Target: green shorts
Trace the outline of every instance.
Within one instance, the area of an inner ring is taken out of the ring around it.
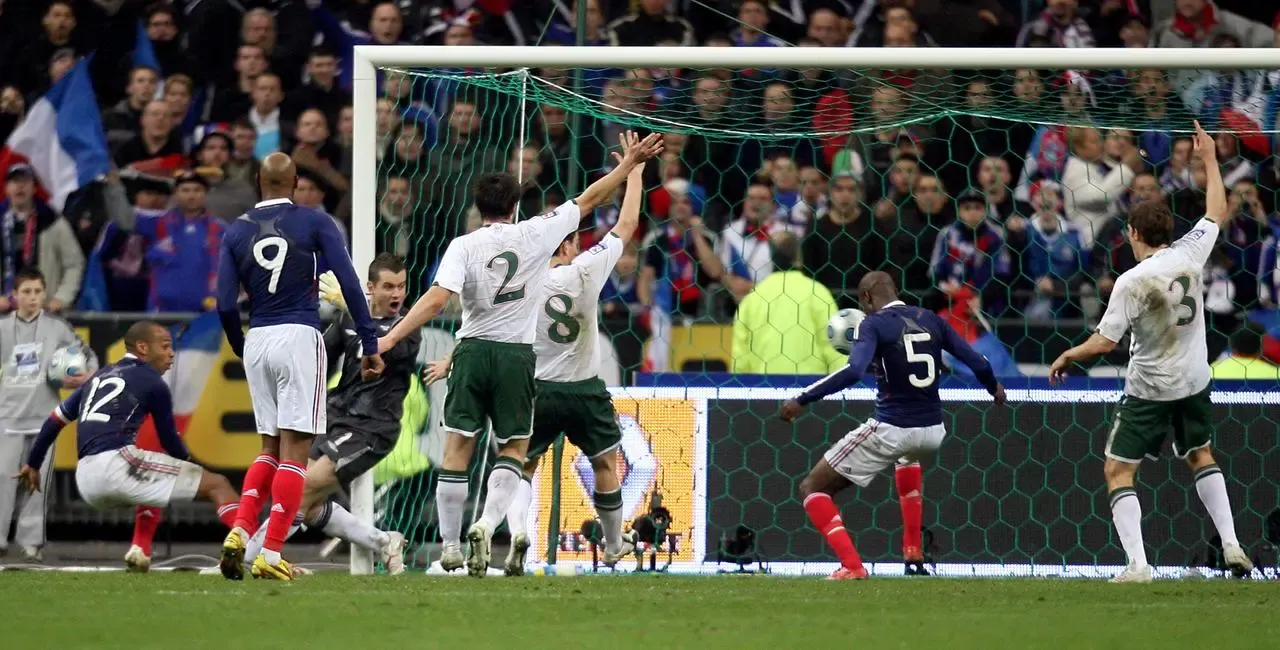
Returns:
[[[531,436],[533,403],[535,395],[534,376],[536,357],[531,345],[496,342],[478,339],[462,339],[454,348],[447,384],[443,421],[445,431],[475,438],[484,428],[486,419],[491,423],[494,437],[501,445],[515,439],[525,439]]]
[[[1212,430],[1212,413],[1209,387],[1207,387],[1199,393],[1174,401],[1154,401],[1127,395],[1123,396],[1117,408],[1105,449],[1105,456],[1122,462],[1139,463],[1144,457],[1158,460],[1162,443],[1172,430],[1174,454],[1180,458],[1192,451],[1210,445]]]
[[[574,382],[560,382],[538,381],[533,433],[526,458],[535,459],[545,453],[562,433],[589,458],[594,458],[618,448],[621,441],[621,435],[611,397],[602,379],[595,378]]]

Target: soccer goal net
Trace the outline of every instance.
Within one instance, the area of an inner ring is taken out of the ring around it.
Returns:
[[[449,241],[480,226],[470,185],[483,172],[509,171],[523,183],[516,218],[529,218],[574,197],[610,169],[621,131],[664,132],[667,151],[646,167],[642,227],[601,295],[601,375],[612,388],[623,434],[620,462],[627,523],[664,507],[671,525],[661,530],[658,566],[704,572],[759,559],[778,572],[829,572],[835,559],[806,521],[796,487],[821,453],[875,412],[871,387],[817,405],[794,427],[776,418],[779,399],[844,363],[825,342],[826,315],[857,304],[857,281],[871,269],[890,273],[906,301],[939,311],[998,368],[1013,403],[998,410],[964,378],[971,372],[958,361],[938,369],[950,438],[924,471],[924,549],[945,572],[959,575],[1106,574],[1124,558],[1112,531],[1100,465],[1126,362],[1125,345],[1057,390],[1043,380],[1055,356],[1088,337],[1119,274],[1136,264],[1126,242],[1125,216],[1137,201],[1165,201],[1173,209],[1176,236],[1204,215],[1204,167],[1191,153],[1193,119],[1212,131],[1237,216],[1204,273],[1207,295],[1193,298],[1209,324],[1209,354],[1239,356],[1220,376],[1244,380],[1274,320],[1276,211],[1280,173],[1272,158],[1280,82],[1280,55],[1268,50],[1003,50],[752,48],[357,48],[354,255],[360,267],[377,251],[405,255],[413,294],[425,290]],[[1242,541],[1261,544],[1277,506],[1275,427],[1275,373],[1261,383],[1221,383],[1215,395],[1216,447],[1229,484]],[[434,561],[433,462],[440,459],[442,386],[434,386],[409,413],[400,448],[357,488],[357,511],[409,536],[412,565]],[[1143,466],[1144,531],[1152,563],[1166,568],[1213,565],[1213,532],[1181,463],[1161,462]],[[539,470],[530,514],[535,560],[590,561],[591,471],[586,459],[568,444],[560,463]],[[864,558],[888,572],[901,572],[899,499],[891,471],[868,486],[841,494],[844,520]],[[422,359],[443,356],[459,318],[456,308],[432,325]],[[587,243],[607,233],[617,216],[620,199],[585,216],[581,235]],[[765,286],[769,276],[792,269],[813,279],[807,297]],[[482,500],[486,462],[473,466],[472,500]]]

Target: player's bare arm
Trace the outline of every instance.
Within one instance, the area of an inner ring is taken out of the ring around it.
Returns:
[[[1226,190],[1216,153],[1216,144],[1212,136],[1203,129],[1198,121],[1194,121],[1195,135],[1193,141],[1193,152],[1204,164],[1207,182],[1206,193],[1206,211],[1205,216],[1215,222],[1220,229],[1225,228],[1231,217],[1229,209]]]
[[[638,228],[642,200],[644,195],[643,174],[646,164],[642,162],[633,167],[626,180],[626,190],[617,223],[611,231],[612,235],[617,236],[625,244],[629,242]],[[623,159],[622,155],[614,153],[614,157],[621,167]],[[635,138],[635,133],[628,132],[626,137]]]
[[[627,132],[619,137],[622,150],[621,161],[611,172],[588,187],[575,201],[581,213],[587,213],[611,200],[616,190],[626,180],[635,167],[660,154],[663,149],[663,135],[653,132],[640,141],[633,132]]]
[[[378,354],[382,354],[390,350],[412,332],[424,326],[439,314],[442,309],[456,293],[437,284],[431,287],[414,305],[406,315],[385,335],[378,340]]]
[[[1069,366],[1076,363],[1085,363],[1109,353],[1116,347],[1117,343],[1098,333],[1094,333],[1090,338],[1083,343],[1068,350],[1060,355],[1053,363],[1050,369],[1049,378],[1051,385],[1056,385],[1062,382]]]

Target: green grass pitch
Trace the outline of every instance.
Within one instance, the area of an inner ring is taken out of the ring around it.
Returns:
[[[1074,580],[877,579],[864,582],[827,582],[816,579],[757,576],[612,576],[497,578],[358,577],[334,574],[313,575],[294,583],[226,582],[219,577],[179,573],[153,574],[0,572],[1,636],[15,648],[230,649],[338,649],[453,647],[511,649],[594,647],[608,650],[670,648],[870,648],[1009,649],[1280,648],[1280,583],[1217,580],[1130,585]]]

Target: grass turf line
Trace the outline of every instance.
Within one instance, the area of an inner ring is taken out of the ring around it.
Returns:
[[[290,584],[248,581],[240,583],[190,574],[87,574],[8,572],[0,575],[0,602],[4,602],[3,636],[24,648],[165,648],[202,649],[304,648],[308,650],[398,647],[414,648],[466,643],[472,648],[656,648],[798,648],[823,643],[870,648],[1127,648],[1271,648],[1280,636],[1280,584],[1255,581],[1158,582],[1152,585],[1112,585],[1097,581],[936,579],[827,582],[815,579],[753,576],[682,577],[662,576],[527,577],[523,579],[389,578],[321,574]]]

